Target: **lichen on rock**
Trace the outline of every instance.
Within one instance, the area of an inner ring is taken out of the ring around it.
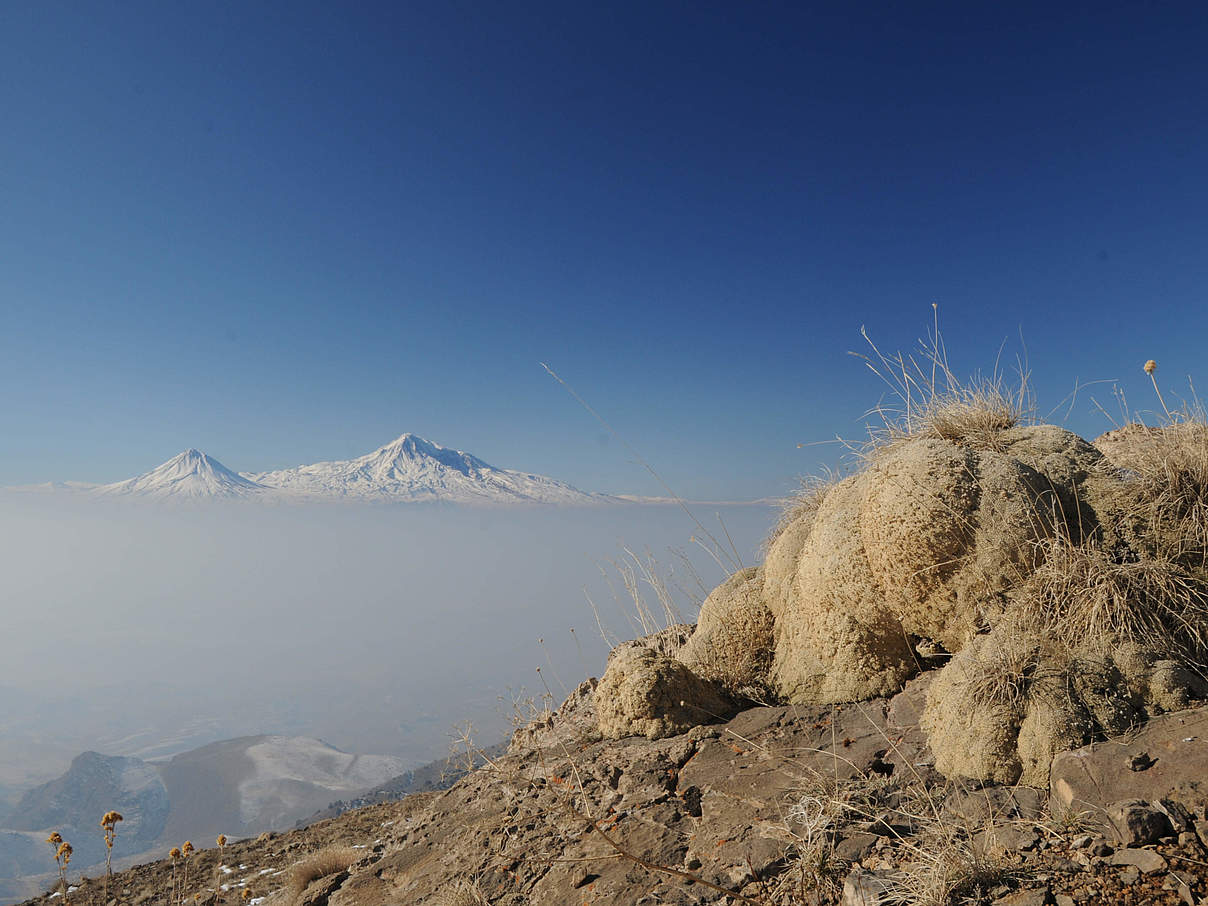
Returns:
[[[630,648],[611,658],[607,668],[595,691],[595,702],[601,736],[608,739],[636,735],[656,739],[685,732],[695,726],[728,718],[736,712],[736,704],[717,685],[697,676],[684,664],[652,648],[638,646]]]
[[[841,703],[892,695],[920,671],[938,669],[922,716],[940,771],[954,777],[1043,785],[1052,755],[1101,737],[1125,732],[1153,715],[1185,706],[1208,691],[1201,676],[1208,646],[1208,571],[1195,565],[1208,537],[1208,431],[1134,432],[1108,448],[1113,460],[1079,436],[1052,425],[1018,427],[988,422],[976,431],[930,430],[898,435],[866,456],[861,470],[787,510],[760,566],[735,572],[707,597],[694,631],[672,658],[645,645],[615,651],[597,694],[601,733],[660,735],[681,732],[743,696],[795,704]],[[1165,446],[1156,453],[1137,447],[1156,440]]]

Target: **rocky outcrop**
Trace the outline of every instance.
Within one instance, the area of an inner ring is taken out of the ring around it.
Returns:
[[[735,712],[736,704],[717,685],[701,678],[680,662],[651,648],[635,647],[611,658],[606,671],[595,692],[599,732],[606,738],[640,735],[655,739],[686,732],[693,727],[723,719]]]
[[[1162,552],[1195,548],[1163,540],[1173,532],[1194,543],[1204,512],[1175,513],[1152,486],[1158,480],[1138,444],[1160,442],[1195,463],[1184,447],[1208,436],[1204,431],[1134,432],[1118,443],[1105,443],[1114,460],[1078,436],[1055,426],[1003,427],[987,433],[932,432],[898,439],[870,455],[863,470],[827,488],[816,503],[789,511],[760,566],[735,573],[707,597],[694,632],[674,657],[684,670],[651,656],[612,662],[598,692],[601,730],[606,735],[683,733],[699,714],[726,714],[709,692],[717,688],[731,699],[806,704],[853,702],[893,694],[920,672],[937,671],[922,717],[941,771],[955,777],[1045,785],[1052,755],[1102,737],[1118,734],[1154,715],[1184,707],[1208,692],[1194,665],[1208,656],[1208,576]],[[1146,492],[1159,495],[1157,510],[1138,501]]]
[[[305,898],[332,906],[487,904],[498,906],[563,906],[568,903],[692,906],[750,901],[765,906],[850,903],[872,894],[878,903],[915,902],[944,890],[992,906],[1195,903],[1208,888],[1201,836],[1208,837],[1200,732],[1208,723],[1204,709],[1163,716],[1135,737],[1120,738],[1057,758],[1052,809],[1042,791],[1005,785],[948,781],[932,768],[932,753],[918,724],[934,671],[908,683],[899,695],[848,705],[793,705],[747,708],[728,721],[667,738],[590,739],[593,699],[586,683],[560,708],[516,735],[510,748],[445,791],[415,794],[400,802],[359,809],[296,831],[228,844],[225,854],[205,848],[193,857],[188,891],[220,906],[234,906],[244,889],[267,906],[291,906],[291,868],[325,848],[354,846],[362,855],[348,869],[306,889]],[[121,903],[161,901],[172,882],[172,864],[166,860],[119,873],[114,882]],[[1102,803],[1103,824],[1088,820],[1097,788],[1108,797],[1130,786],[1143,792]],[[97,881],[74,893],[73,901],[96,901]],[[1065,779],[1076,800],[1062,799]]]
[[[1208,807],[1208,708],[1201,707],[1164,715],[1150,721],[1133,733],[1058,754],[1053,760],[1050,775],[1050,791],[1055,808],[1078,812],[1105,826],[1111,824],[1110,810],[1115,804],[1130,800],[1153,802],[1165,799],[1177,801],[1191,813],[1203,814]]]
[[[768,687],[774,649],[774,621],[770,610],[764,602],[762,572],[754,567],[737,572],[710,594],[702,604],[695,630],[675,657],[702,678],[717,683],[732,696],[766,701],[775,697]]]

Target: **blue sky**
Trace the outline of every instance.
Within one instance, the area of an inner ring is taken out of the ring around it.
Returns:
[[[1078,380],[1118,380],[1136,409],[1155,405],[1140,363],[1152,356],[1167,389],[1205,372],[1208,199],[1208,21],[1199,5],[551,3],[9,3],[0,12],[0,485],[70,478],[107,482],[140,472],[193,445],[244,471],[359,455],[409,430],[504,466],[546,473],[589,489],[657,494],[659,487],[537,364],[548,361],[685,497],[746,498],[777,494],[837,456],[835,447],[797,444],[854,434],[882,388],[851,356],[863,324],[887,348],[909,347],[927,328],[936,301],[957,372],[990,368],[1004,339],[1010,363],[1024,339],[1043,413],[1058,405]],[[1091,436],[1109,426],[1088,399],[1111,400],[1106,383],[1081,395],[1068,426]]]

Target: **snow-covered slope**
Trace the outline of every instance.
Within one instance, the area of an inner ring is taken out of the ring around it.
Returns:
[[[130,479],[98,487],[92,493],[108,496],[127,496],[182,499],[227,498],[246,497],[262,493],[264,488],[226,468],[221,462],[195,449],[189,449],[148,472]]]
[[[318,739],[299,737],[269,736],[246,748],[246,756],[253,765],[253,773],[239,782],[241,816],[246,826],[286,826],[310,805],[316,788],[325,796],[359,792],[400,775],[414,765],[399,758],[380,755],[357,755],[345,753]]]
[[[176,756],[158,766],[172,806],[163,834],[164,839],[209,838],[232,829],[242,835],[286,828],[336,799],[367,790],[415,767],[414,762],[390,756],[347,754],[317,739],[303,737],[259,736],[220,741]]]
[[[245,478],[262,486],[313,496],[388,501],[441,501],[461,503],[548,503],[571,504],[605,502],[615,498],[583,492],[569,485],[547,477],[494,467],[467,453],[446,448],[409,433],[364,456],[348,461],[322,462],[284,470],[256,473],[242,473]]]

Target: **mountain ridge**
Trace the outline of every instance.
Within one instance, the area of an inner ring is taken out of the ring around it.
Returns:
[[[331,501],[394,503],[509,504],[576,505],[633,502],[624,498],[583,491],[565,482],[530,472],[498,468],[467,452],[443,446],[409,431],[368,453],[350,460],[332,460],[261,472],[236,472],[200,449],[189,448],[148,471],[134,477],[102,485],[55,481],[5,490],[13,491],[55,493],[112,499],[147,499],[180,502],[215,500],[254,500],[277,503]]]
[[[241,473],[241,477],[267,487],[308,495],[347,499],[419,502],[426,501],[536,503],[592,503],[615,500],[611,497],[581,491],[564,482],[531,473],[498,468],[469,453],[440,445],[408,432],[369,453],[350,460],[325,461],[286,469],[255,473]]]

